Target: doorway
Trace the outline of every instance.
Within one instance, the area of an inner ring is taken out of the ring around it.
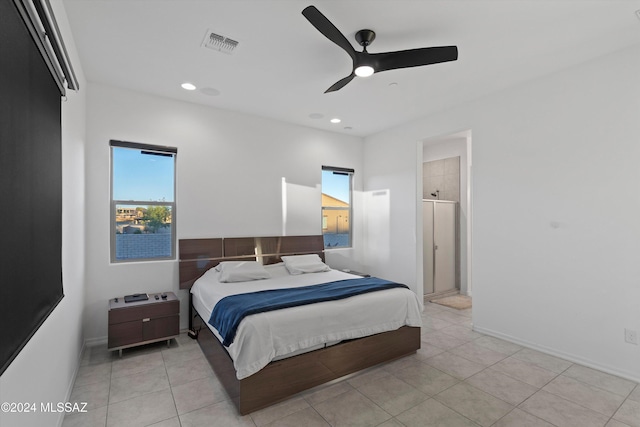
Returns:
[[[418,260],[423,282],[423,293],[426,301],[436,296],[454,293],[471,296],[472,292],[471,273],[471,239],[472,235],[471,208],[471,130],[421,141],[419,147],[420,166],[418,168],[418,185],[419,189],[418,201],[419,221],[418,246],[422,248],[422,256]],[[454,232],[453,251],[450,247],[442,248],[443,237],[437,238],[433,234],[437,228],[429,227],[438,221],[439,216],[439,222],[445,221],[444,229],[448,233]],[[454,179],[457,179],[457,184],[453,186]]]

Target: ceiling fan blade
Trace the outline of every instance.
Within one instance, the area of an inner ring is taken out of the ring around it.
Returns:
[[[430,47],[383,53],[370,54],[370,57],[376,62],[375,72],[379,72],[388,70],[426,65],[457,60],[458,56],[458,51],[456,46],[445,46],[441,47]]]
[[[308,6],[301,12],[313,26],[326,37],[344,50],[355,60],[356,52],[352,45],[336,27],[314,6]]]
[[[325,91],[325,93],[336,91],[342,88],[351,81],[355,76],[354,72],[350,74],[350,75],[338,81]]]

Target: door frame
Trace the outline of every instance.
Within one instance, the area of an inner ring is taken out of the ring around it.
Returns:
[[[465,141],[465,154],[466,162],[460,165],[462,185],[462,171],[464,167],[466,174],[464,189],[461,185],[460,201],[458,206],[459,250],[460,293],[471,296],[472,292],[472,237],[473,233],[472,196],[472,130],[464,130],[435,137],[431,137],[418,141],[416,145],[416,239],[416,267],[417,290],[424,296],[423,281],[424,277],[423,254],[423,206],[422,202],[423,194],[423,170],[422,166],[425,155],[425,151],[430,146],[453,144],[455,139],[458,143],[462,137]]]

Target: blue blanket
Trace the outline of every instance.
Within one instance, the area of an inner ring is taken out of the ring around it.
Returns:
[[[370,292],[402,287],[409,288],[405,285],[373,277],[356,279],[349,279],[302,287],[281,289],[274,289],[228,296],[220,300],[213,309],[209,322],[219,333],[223,339],[223,345],[228,346],[233,343],[238,326],[244,317],[258,313],[321,302],[338,300]]]

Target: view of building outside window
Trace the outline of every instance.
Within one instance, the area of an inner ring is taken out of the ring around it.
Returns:
[[[323,168],[322,173],[322,229],[325,248],[351,247],[351,221],[350,217],[351,209],[351,181],[352,173],[327,168]]]
[[[112,146],[112,229],[115,235],[112,241],[112,261],[140,260],[173,258],[174,246],[173,214],[175,206],[175,154],[135,148]]]

